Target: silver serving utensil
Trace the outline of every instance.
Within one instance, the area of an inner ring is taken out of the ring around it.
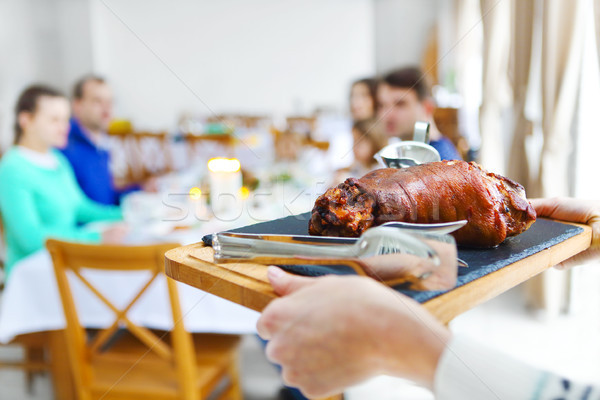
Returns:
[[[380,226],[394,227],[399,228],[411,230],[422,231],[429,233],[448,234],[457,230],[461,228],[467,224],[468,220],[460,220],[456,221],[447,222],[439,223],[409,223],[411,222],[394,221],[386,222]]]
[[[262,235],[233,233],[224,232],[216,234],[213,238],[213,245],[215,261],[219,262],[234,259],[244,259],[248,260],[261,257],[276,257],[305,256],[327,258],[361,258],[385,254],[400,253],[411,254],[431,261],[436,265],[440,263],[436,253],[431,247],[415,236],[398,229],[380,226],[368,230],[357,240],[352,244],[318,244],[294,243],[284,239],[280,241],[274,240],[265,240]]]
[[[227,232],[216,234],[213,238],[213,245],[215,261],[221,263],[252,262],[269,265],[323,265],[351,267],[358,275],[366,275],[392,286],[399,284],[408,285],[404,288],[415,290],[445,290],[456,286],[457,264],[451,261],[457,256],[456,242],[452,236],[446,235],[407,232],[400,229],[380,226],[368,230],[359,238],[348,238],[260,234],[251,234]],[[353,240],[353,244],[344,244]]]
[[[467,219],[449,222],[424,224],[418,223],[411,223],[399,221],[392,221],[382,224],[381,226],[393,227],[402,229],[431,234],[440,234],[438,235],[448,234],[461,228],[468,223]],[[468,268],[468,263],[457,257],[458,267]]]
[[[385,147],[377,153],[374,157],[382,167],[395,168],[403,168],[412,166],[441,160],[439,153],[436,149],[429,145],[421,142],[411,141],[403,141],[397,143],[391,144]]]
[[[413,140],[409,141],[403,141],[391,144],[385,147],[377,153],[374,157],[382,167],[395,168],[406,168],[417,165],[441,160],[439,153],[435,148],[429,145],[429,132],[430,124],[427,122],[420,121],[415,123],[413,135]]]
[[[245,239],[249,239],[282,243],[303,244],[312,246],[321,245],[344,245],[348,246],[354,244],[360,239],[347,237],[314,236],[309,235],[258,234],[228,232],[221,234],[220,243],[216,233],[213,238],[217,238],[217,244],[213,243],[216,253],[215,257],[219,258],[222,261],[239,258],[233,251],[240,251],[242,254],[240,258],[250,258],[249,254],[252,250],[249,246],[251,242],[246,242]],[[403,222],[399,221],[391,221],[383,224],[380,226],[412,231],[412,233],[422,237],[434,238],[437,240],[447,241],[444,236],[464,226],[468,222],[465,220],[460,220],[451,222],[424,224]],[[225,258],[221,258],[221,242],[228,246],[233,246],[233,242],[239,247],[235,249],[228,247],[226,250]],[[468,267],[468,263],[458,257],[458,267]],[[238,242],[230,238],[239,238],[244,240]],[[282,248],[277,244],[273,244],[279,249]],[[269,245],[265,246],[269,249],[273,248]]]
[[[430,140],[429,141],[430,131],[430,123],[422,121],[417,121],[414,126],[413,137],[413,141],[420,142],[428,144]]]
[[[398,158],[398,159],[394,161],[398,164],[398,168],[406,168],[418,165],[419,163],[414,159],[412,158],[404,157],[402,158]]]

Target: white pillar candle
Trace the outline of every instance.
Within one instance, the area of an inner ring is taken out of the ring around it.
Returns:
[[[240,201],[240,190],[242,187],[242,178],[240,162],[236,159],[218,158],[212,158],[208,162],[211,208],[215,214],[220,213],[224,213],[228,214],[237,212]]]

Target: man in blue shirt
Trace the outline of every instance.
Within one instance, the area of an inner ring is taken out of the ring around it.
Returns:
[[[433,120],[433,113],[435,109],[435,103],[431,95],[431,89],[424,74],[417,68],[407,67],[392,72],[385,76],[378,86],[377,90],[378,112],[378,118],[383,125],[383,128],[390,137],[396,137],[402,140],[411,140],[413,136],[414,124],[418,121],[425,121],[430,123],[430,145],[437,149],[443,160],[462,159],[453,143],[439,132]]]
[[[113,104],[112,91],[103,78],[91,75],[83,78],[76,83],[73,93],[72,106],[73,116],[70,121],[71,125],[68,144],[62,151],[73,167],[77,181],[86,195],[93,200],[105,204],[119,204],[121,196],[134,190],[140,190],[139,186],[135,185],[125,188],[115,188],[113,177],[109,167],[110,155],[107,149],[102,146],[102,141],[106,136],[106,132],[113,115]]]

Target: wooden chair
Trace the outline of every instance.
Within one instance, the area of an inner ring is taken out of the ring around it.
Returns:
[[[434,121],[440,132],[451,140],[464,160],[467,160],[468,150],[469,152],[469,146],[467,141],[460,131],[458,117],[458,109],[454,108],[443,108],[439,107],[434,110],[433,116]]]
[[[206,122],[211,123],[221,123],[225,125],[235,129],[244,128],[253,128],[260,124],[261,122],[268,121],[270,118],[264,115],[235,114],[222,114],[218,115],[214,115],[207,117]]]
[[[327,141],[318,141],[313,139],[314,133],[317,127],[317,118],[314,116],[307,117],[299,116],[291,116],[286,118],[289,131],[303,136],[303,145],[310,146],[323,151],[327,151],[331,144]]]
[[[286,118],[286,122],[289,130],[296,133],[300,134],[305,135],[307,139],[312,137],[313,132],[316,130],[317,121],[316,117],[312,116],[307,117],[305,116],[290,116]]]
[[[238,125],[247,128],[255,128],[262,123],[266,123],[271,119],[263,115],[240,115],[237,120]]]
[[[150,177],[172,172],[174,168],[171,143],[171,138],[167,132],[153,132],[113,131],[110,135],[110,141],[109,145],[117,182],[122,185],[142,182]]]
[[[310,139],[309,139],[305,141],[305,145],[310,146],[322,151],[328,151],[330,146],[330,142],[328,141],[317,141]]]
[[[46,244],[52,258],[67,324],[66,329],[67,352],[78,398],[83,400],[96,399],[204,399],[217,389],[221,389],[217,399],[237,400],[242,398],[237,363],[239,336],[205,334],[192,336],[184,327],[176,283],[164,275],[164,253],[178,244],[166,244],[138,247],[76,244],[49,239]],[[134,323],[128,318],[127,313],[159,275],[166,278],[174,326],[169,335],[162,335]],[[83,269],[114,271],[149,271],[151,276],[146,284],[125,308],[119,310],[81,274]],[[86,286],[94,295],[114,312],[116,318],[110,327],[99,331],[89,339],[80,322],[67,275],[67,271]],[[119,328],[126,328],[125,334]]]
[[[289,130],[281,131],[272,126],[271,127],[270,131],[272,135],[274,144],[275,156],[277,160],[283,160],[292,161],[297,160],[299,154],[303,147],[313,147],[320,151],[327,152],[330,146],[329,141],[316,141],[312,139],[304,134]]]
[[[214,157],[234,157],[234,151],[237,141],[235,136],[231,134],[205,134],[201,135],[185,134],[183,137],[184,142],[186,143],[188,163],[192,164],[201,159],[203,163]]]

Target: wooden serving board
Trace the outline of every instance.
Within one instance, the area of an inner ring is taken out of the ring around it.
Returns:
[[[588,248],[591,242],[591,229],[587,226],[575,224],[567,224],[549,220],[539,220],[530,230],[514,238],[509,239],[506,243],[494,249],[459,249],[459,256],[467,261],[471,267],[466,271],[461,271],[457,287],[447,292],[413,292],[398,290],[422,303],[442,322],[448,322],[459,314],[512,288],[545,270]],[[177,280],[260,312],[276,296],[269,283],[266,274],[267,266],[251,263],[214,264],[212,248],[201,242],[196,244],[180,247],[167,252],[165,256],[165,266],[167,275]],[[258,224],[237,231],[261,231]],[[281,232],[293,234],[297,232]]]

